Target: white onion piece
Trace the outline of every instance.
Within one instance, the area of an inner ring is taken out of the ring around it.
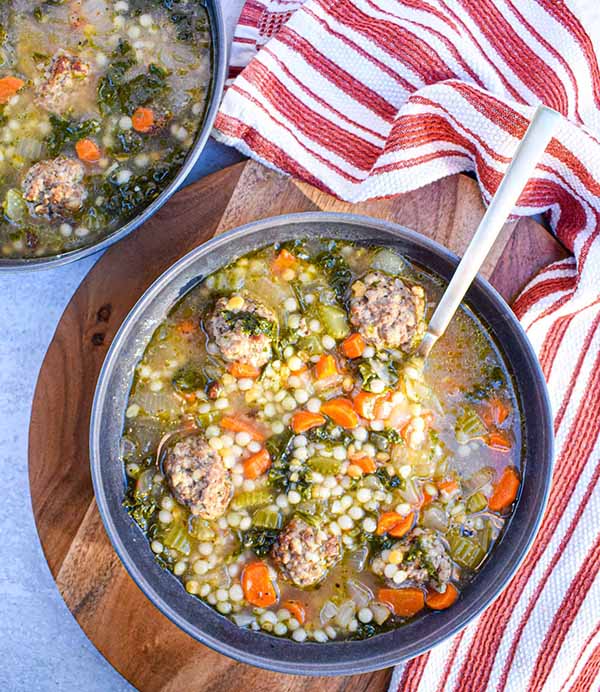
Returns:
[[[336,605],[331,601],[327,600],[321,609],[320,614],[320,620],[322,625],[325,625],[333,618],[338,614],[338,609]]]
[[[24,159],[31,161],[37,160],[41,157],[44,145],[40,140],[28,137],[25,137],[18,141],[15,147],[15,153]]]
[[[350,554],[347,560],[348,564],[358,572],[362,572],[365,566],[366,561],[368,554],[368,548],[365,546],[361,548]]]
[[[354,616],[356,610],[356,606],[353,600],[349,600],[351,601],[346,601],[339,607],[338,612],[336,617],[336,621],[339,626],[343,628],[347,628],[350,622]]]
[[[374,620],[379,625],[383,624],[391,614],[390,610],[387,606],[382,603],[378,602],[372,602],[369,606],[373,614]]]
[[[256,618],[252,615],[244,613],[236,613],[231,616],[236,625],[240,627],[245,627],[251,624]]]
[[[414,483],[410,478],[406,482],[405,486],[401,491],[400,489],[400,494],[405,501],[409,504],[414,505],[419,505],[420,497],[417,489]]]
[[[359,608],[365,607],[373,598],[373,594],[371,590],[363,584],[355,580],[351,579],[347,581],[347,592]]]
[[[426,509],[423,513],[423,523],[425,527],[444,532],[447,530],[448,524],[448,517],[445,511],[439,507],[433,506]]]

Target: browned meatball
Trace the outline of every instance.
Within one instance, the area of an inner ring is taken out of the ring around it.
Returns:
[[[234,296],[230,298],[222,297],[216,303],[214,309],[205,322],[206,329],[209,335],[215,342],[223,358],[231,362],[239,362],[259,368],[269,361],[272,355],[272,343],[276,329],[276,316],[271,310],[250,297]]]
[[[340,543],[338,537],[330,535],[325,532],[310,525],[301,518],[294,517],[280,534],[271,555],[284,577],[299,587],[310,587],[321,581],[326,575],[329,569],[340,558]]]
[[[173,446],[168,453],[164,462],[164,470],[170,487],[174,496],[179,502],[188,506],[192,514],[210,520],[220,517],[226,511],[231,495],[232,485],[230,475],[218,453],[210,447],[201,435],[188,436]]]
[[[88,64],[83,62],[77,57],[62,51],[54,56],[46,71],[43,82],[38,89],[37,100],[42,107],[52,112],[61,113],[67,110],[70,105],[70,96],[77,87],[88,75],[90,68]]]
[[[379,272],[372,272],[352,285],[352,296],[350,304],[350,320],[368,342],[377,348],[409,348],[424,329],[423,320],[425,297],[423,288],[417,285],[411,286],[404,283],[402,279]]]
[[[422,586],[432,587],[443,593],[452,575],[452,564],[445,545],[433,531],[415,528],[412,532],[373,560],[372,565],[373,571],[380,576],[384,576],[384,570],[387,563],[386,557],[393,551],[401,554],[396,556],[394,562],[406,575],[404,581],[409,581]],[[390,585],[395,586],[394,581],[390,579]],[[397,561],[400,556],[400,562]]]
[[[50,218],[68,216],[79,210],[87,196],[87,192],[82,183],[84,175],[84,169],[81,163],[73,159],[64,157],[59,157],[55,159],[38,162],[29,169],[22,186],[24,199],[30,203],[33,214]]]

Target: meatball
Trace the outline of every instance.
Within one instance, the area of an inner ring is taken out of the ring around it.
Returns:
[[[272,311],[260,303],[249,297],[235,296],[230,298],[222,297],[217,301],[214,309],[205,322],[205,326],[209,335],[215,342],[225,360],[232,362],[239,362],[259,368],[269,361],[272,355],[272,343],[276,330],[276,317]]]
[[[210,520],[215,519],[224,514],[230,500],[232,487],[230,475],[218,453],[210,447],[201,435],[188,436],[173,446],[168,452],[164,462],[164,470],[170,487],[174,496],[179,502],[188,506],[193,515]]]
[[[352,286],[352,297],[350,303],[350,321],[367,341],[377,348],[387,347],[404,349],[409,348],[424,331],[423,319],[425,303],[424,289],[419,285],[409,286],[401,279],[377,271],[369,273],[361,280],[355,282]]]
[[[39,216],[45,216],[49,218],[68,216],[79,210],[87,196],[87,192],[82,183],[84,175],[84,169],[81,163],[73,159],[64,157],[59,157],[55,159],[38,162],[29,169],[22,186],[24,199],[31,204],[32,212]]]
[[[406,573],[406,580],[422,586],[433,587],[438,591],[444,592],[452,574],[452,564],[446,548],[441,539],[433,531],[417,528],[372,561],[372,570],[380,576],[388,576],[385,571],[390,553],[400,553],[395,555],[393,564]],[[390,581],[392,587],[396,585],[392,577]]]
[[[70,96],[79,84],[87,77],[91,67],[77,57],[63,51],[54,56],[44,75],[44,80],[38,90],[37,101],[42,107],[51,112],[62,113],[69,109],[70,103]]]
[[[311,587],[323,579],[331,566],[337,562],[340,556],[340,543],[338,537],[329,535],[324,531],[310,525],[300,518],[294,517],[280,534],[271,555],[284,577],[299,587]]]

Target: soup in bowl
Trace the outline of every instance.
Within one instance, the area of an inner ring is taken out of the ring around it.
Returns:
[[[149,291],[115,340],[99,383],[92,424],[92,463],[99,504],[113,542],[137,577],[150,563],[159,583],[169,582],[169,601],[150,595],[161,607],[181,607],[186,631],[241,659],[292,672],[345,672],[344,660],[356,645],[362,646],[352,672],[390,664],[448,635],[486,605],[517,565],[534,533],[544,501],[551,461],[551,435],[543,380],[523,334],[497,295],[480,280],[470,292],[483,300],[481,308],[463,306],[425,363],[414,353],[454,263],[445,251],[412,233],[364,220],[340,221],[336,215],[314,215],[309,222],[272,222],[269,244],[252,226],[214,241],[177,265]],[[369,659],[370,643],[380,641],[386,654]],[[131,532],[148,540],[136,541],[134,566],[129,555]],[[308,650],[316,643],[328,650],[318,662]],[[218,634],[204,614],[208,605],[220,623]],[[534,470],[528,462],[532,452],[546,460]],[[127,529],[121,537],[114,520]],[[108,424],[106,408],[116,414]]]
[[[221,16],[200,0],[153,2],[146,0],[68,0],[35,3],[13,0],[0,7],[0,202],[3,211],[0,227],[0,260],[4,266],[43,263],[44,258],[81,255],[81,249],[101,242],[131,222],[160,197],[189,162],[203,124],[212,117],[212,105],[222,83],[223,66],[213,67],[223,47],[216,45]]]

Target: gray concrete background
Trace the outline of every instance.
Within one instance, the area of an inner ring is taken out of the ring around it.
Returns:
[[[62,268],[29,274],[5,275],[0,276],[0,466],[2,470],[0,528],[0,690],[8,692],[58,691],[115,692],[133,689],[106,661],[91,644],[66,607],[53,581],[40,546],[32,514],[28,483],[27,440],[32,397],[40,366],[59,319],[73,293],[98,258],[96,256]],[[211,141],[186,183],[240,160],[239,154]],[[231,33],[244,0],[221,0]]]

